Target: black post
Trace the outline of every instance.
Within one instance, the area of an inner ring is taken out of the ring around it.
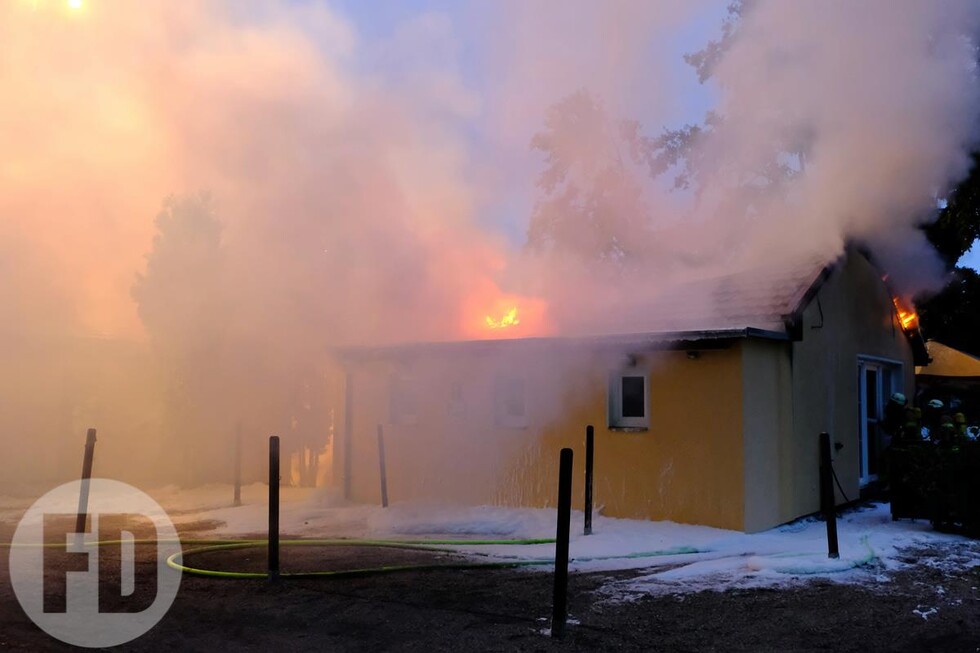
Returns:
[[[383,432],[383,426],[379,423],[377,428],[380,480],[382,506],[386,508],[388,505],[388,500],[386,471],[385,454]]]
[[[96,441],[96,429],[90,428],[87,432],[84,454],[78,507],[77,512],[75,532],[80,533],[85,532],[87,516],[87,509],[94,453],[94,449]]]
[[[833,484],[833,474],[830,437],[828,433],[822,432],[819,437],[820,457],[820,476],[821,510],[826,521],[828,549],[828,557],[835,559],[839,558],[835,500],[835,496]]]
[[[242,434],[241,423],[239,422],[236,427],[236,437],[234,455],[234,506],[241,506],[241,479],[242,451]]]
[[[280,444],[278,436],[271,436],[269,440],[269,504],[268,549],[268,577],[270,581],[277,581],[279,577],[279,506],[280,470]]]
[[[352,489],[352,443],[353,437],[352,433],[353,427],[353,375],[348,372],[345,376],[344,420],[343,443],[343,476],[344,498],[350,500]]]
[[[551,634],[552,638],[559,638],[563,636],[567,615],[567,601],[570,518],[573,451],[569,448],[562,448],[560,454],[557,523],[553,607]]]
[[[584,520],[584,534],[589,536],[592,532],[593,490],[594,452],[594,426],[588,425],[586,431],[585,476]]]

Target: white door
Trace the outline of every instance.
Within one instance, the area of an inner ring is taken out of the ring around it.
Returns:
[[[859,437],[860,483],[862,487],[877,478],[882,449],[884,444],[879,426],[884,414],[884,408],[892,393],[901,390],[900,364],[892,364],[880,361],[859,360],[858,366],[859,382]]]

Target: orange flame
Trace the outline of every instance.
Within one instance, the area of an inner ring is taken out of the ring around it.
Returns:
[[[464,303],[460,305],[459,324],[459,336],[466,339],[503,339],[543,336],[549,333],[550,329],[546,313],[546,301],[534,296],[503,292],[491,278],[483,278],[473,284]]]
[[[906,308],[903,302],[898,297],[893,297],[893,301],[899,321],[904,331],[915,330],[918,326],[918,317],[914,309]]]
[[[495,320],[492,316],[488,315],[485,317],[485,321],[489,329],[502,329],[521,324],[518,315],[518,310],[516,306],[514,306],[502,316],[499,320]]]

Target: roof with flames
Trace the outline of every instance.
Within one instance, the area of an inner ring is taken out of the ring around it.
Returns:
[[[688,347],[709,348],[733,339],[758,338],[773,340],[790,340],[799,314],[839,262],[810,261],[806,263],[770,265],[714,278],[704,278],[673,287],[668,291],[638,301],[636,314],[617,314],[617,322],[640,327],[632,332],[604,331],[605,335],[518,338],[512,339],[415,343],[377,347],[351,347],[339,352],[342,358],[358,358],[392,354],[426,354],[464,349],[470,353],[529,347],[597,347],[653,349]]]
[[[850,244],[837,259],[829,261],[815,258],[793,262],[774,262],[734,274],[703,278],[672,286],[665,291],[637,299],[635,312],[618,312],[614,317],[619,325],[630,325],[630,331],[608,328],[599,330],[600,335],[534,337],[486,340],[424,342],[368,347],[348,347],[334,351],[342,359],[357,359],[403,355],[447,354],[459,350],[475,353],[490,353],[505,349],[512,352],[526,348],[563,348],[576,347],[620,349],[626,347],[644,350],[723,347],[732,340],[748,338],[789,341],[801,338],[802,313],[832,273],[851,255],[861,256],[876,270],[880,270],[869,252]],[[925,344],[917,328],[905,330],[913,350],[914,364],[921,365],[930,362]]]

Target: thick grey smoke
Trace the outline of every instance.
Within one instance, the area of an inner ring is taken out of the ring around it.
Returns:
[[[933,3],[909,0],[897,2],[761,2],[749,4],[732,46],[717,65],[714,75],[722,92],[718,109],[725,122],[717,138],[706,141],[704,158],[722,163],[712,174],[708,204],[723,202],[726,177],[762,169],[774,141],[791,142],[804,154],[805,165],[782,192],[784,196],[730,228],[739,232],[740,258],[749,262],[778,251],[794,254],[808,249],[822,256],[839,250],[845,238],[859,239],[879,248],[893,277],[908,292],[936,282],[939,265],[917,226],[934,216],[936,200],[968,171],[968,151],[976,144],[980,104],[976,36],[980,31],[980,8],[973,1]]]

